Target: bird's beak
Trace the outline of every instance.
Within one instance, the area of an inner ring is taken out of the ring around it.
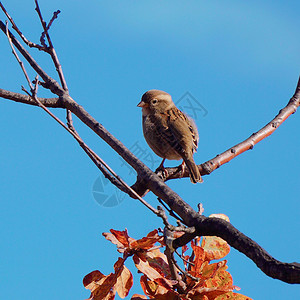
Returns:
[[[145,101],[140,101],[138,105],[136,106],[141,107],[143,108],[144,107],[149,107],[149,104],[144,102]]]

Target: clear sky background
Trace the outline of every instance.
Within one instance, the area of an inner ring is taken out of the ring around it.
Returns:
[[[208,113],[198,112],[195,120],[200,132],[200,147],[195,157],[196,163],[202,163],[241,141],[270,121],[287,103],[294,92],[300,71],[299,1],[134,1],[39,1],[46,19],[50,18],[54,10],[60,9],[62,13],[51,29],[52,38],[64,70],[71,96],[129,148],[137,145],[146,151],[140,158],[152,168],[156,167],[147,158],[154,156],[144,140],[141,125],[141,111],[136,106],[144,92],[153,88],[165,90],[171,94],[175,102],[188,91]],[[82,277],[96,268],[107,274],[111,272],[118,255],[116,248],[102,237],[101,233],[113,228],[119,230],[128,229],[131,236],[139,238],[162,225],[160,220],[135,201],[126,196],[121,204],[108,209],[94,200],[92,189],[100,173],[68,133],[60,127],[40,109],[0,99],[0,203],[0,299],[87,299],[90,293],[82,286]],[[203,184],[192,185],[188,179],[176,180],[167,183],[195,209],[199,202],[203,203],[206,215],[213,213],[226,213],[234,226],[257,242],[276,258],[285,262],[299,261],[300,204],[299,199],[300,141],[299,137],[300,111],[293,115],[271,136],[205,178]],[[267,277],[244,255],[233,249],[227,257],[234,284],[241,287],[241,293],[258,300],[296,299],[300,294],[300,286],[287,284]],[[3,0],[4,4],[28,38],[37,42],[42,31],[35,13],[33,0]],[[75,126],[86,142],[130,184],[135,181],[135,177],[112,150],[74,117]],[[18,92],[26,82],[17,63],[12,55],[5,36],[0,34],[1,59],[0,87]],[[50,59],[40,52],[30,51],[49,74],[55,76]],[[111,195],[116,191],[107,184],[103,193]],[[153,206],[157,204],[155,197],[149,194],[147,198]],[[128,263],[138,284],[139,278],[132,264]],[[61,118],[65,119],[65,112],[52,109]],[[141,292],[137,283],[132,291]],[[40,96],[50,96],[41,90]],[[32,80],[36,74],[29,72]],[[7,19],[1,13],[1,20]],[[166,164],[177,165],[175,161]]]

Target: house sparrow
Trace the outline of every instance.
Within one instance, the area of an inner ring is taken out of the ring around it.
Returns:
[[[160,167],[164,169],[163,164],[165,159],[174,160],[178,160],[183,159],[183,165],[185,162],[190,174],[190,179],[192,183],[203,182],[198,168],[193,159],[193,153],[197,150],[199,138],[197,128],[193,120],[188,117],[175,106],[170,95],[164,91],[156,90],[149,90],[143,95],[138,107],[142,107],[143,131],[145,139],[152,150],[159,156],[163,158],[163,160]]]

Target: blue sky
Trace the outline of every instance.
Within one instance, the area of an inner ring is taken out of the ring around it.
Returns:
[[[41,0],[40,5],[46,18],[50,18],[54,10],[60,9],[62,13],[51,29],[52,38],[64,70],[71,96],[130,149],[136,144],[146,151],[141,157],[151,168],[155,168],[147,158],[154,156],[144,140],[141,127],[141,110],[135,106],[144,92],[153,88],[165,90],[171,94],[175,102],[188,91],[208,111],[207,116],[198,111],[196,120],[200,136],[200,146],[195,158],[197,163],[204,162],[246,138],[271,120],[293,95],[300,71],[299,11],[300,5],[298,1],[217,1],[84,1],[52,1]],[[118,255],[114,247],[100,235],[111,228],[122,230],[126,227],[134,238],[140,238],[153,229],[162,226],[161,222],[137,202],[125,197],[120,205],[109,208],[99,205],[93,197],[93,186],[99,175],[98,171],[72,138],[40,109],[0,99],[0,179],[1,208],[0,213],[0,299],[86,299],[90,294],[82,287],[82,277],[96,268],[106,274],[110,273]],[[286,262],[299,261],[299,243],[300,214],[299,195],[300,141],[299,136],[300,116],[298,112],[293,115],[271,136],[204,179],[204,184],[191,185],[188,179],[167,182],[187,202],[196,209],[198,202],[203,203],[206,215],[213,213],[225,213],[236,227],[257,242],[276,258]],[[233,249],[226,259],[235,284],[240,287],[242,293],[254,299],[293,299],[300,294],[300,286],[283,283],[265,276],[246,256]],[[34,0],[10,1],[2,1],[28,38],[37,42],[41,31],[34,10]],[[0,87],[17,92],[26,83],[3,34],[0,39],[1,61]],[[135,178],[108,146],[74,117],[75,126],[87,143],[129,183],[133,183]],[[50,60],[42,53],[30,51],[47,72],[55,76]],[[149,194],[145,197],[153,206],[158,205],[155,197]],[[115,191],[111,186],[105,185],[105,193],[111,196]],[[65,114],[60,110],[52,110],[64,120]],[[40,90],[40,96],[50,96],[47,92]],[[141,292],[136,285],[132,292]],[[174,160],[166,165],[178,165]],[[137,283],[137,272],[132,268]],[[36,74],[29,72],[32,80]]]

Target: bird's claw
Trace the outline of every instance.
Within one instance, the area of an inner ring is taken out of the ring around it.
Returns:
[[[183,161],[179,167],[179,174],[182,178],[183,177],[185,169],[185,162]]]
[[[167,178],[169,174],[167,170],[164,166],[163,164],[164,164],[165,159],[163,159],[163,160],[156,170],[155,173],[158,173],[160,170],[162,173],[163,178]]]
[[[168,171],[165,167],[160,165],[156,170],[155,173],[161,172],[163,177],[163,178],[167,178],[169,175]]]

